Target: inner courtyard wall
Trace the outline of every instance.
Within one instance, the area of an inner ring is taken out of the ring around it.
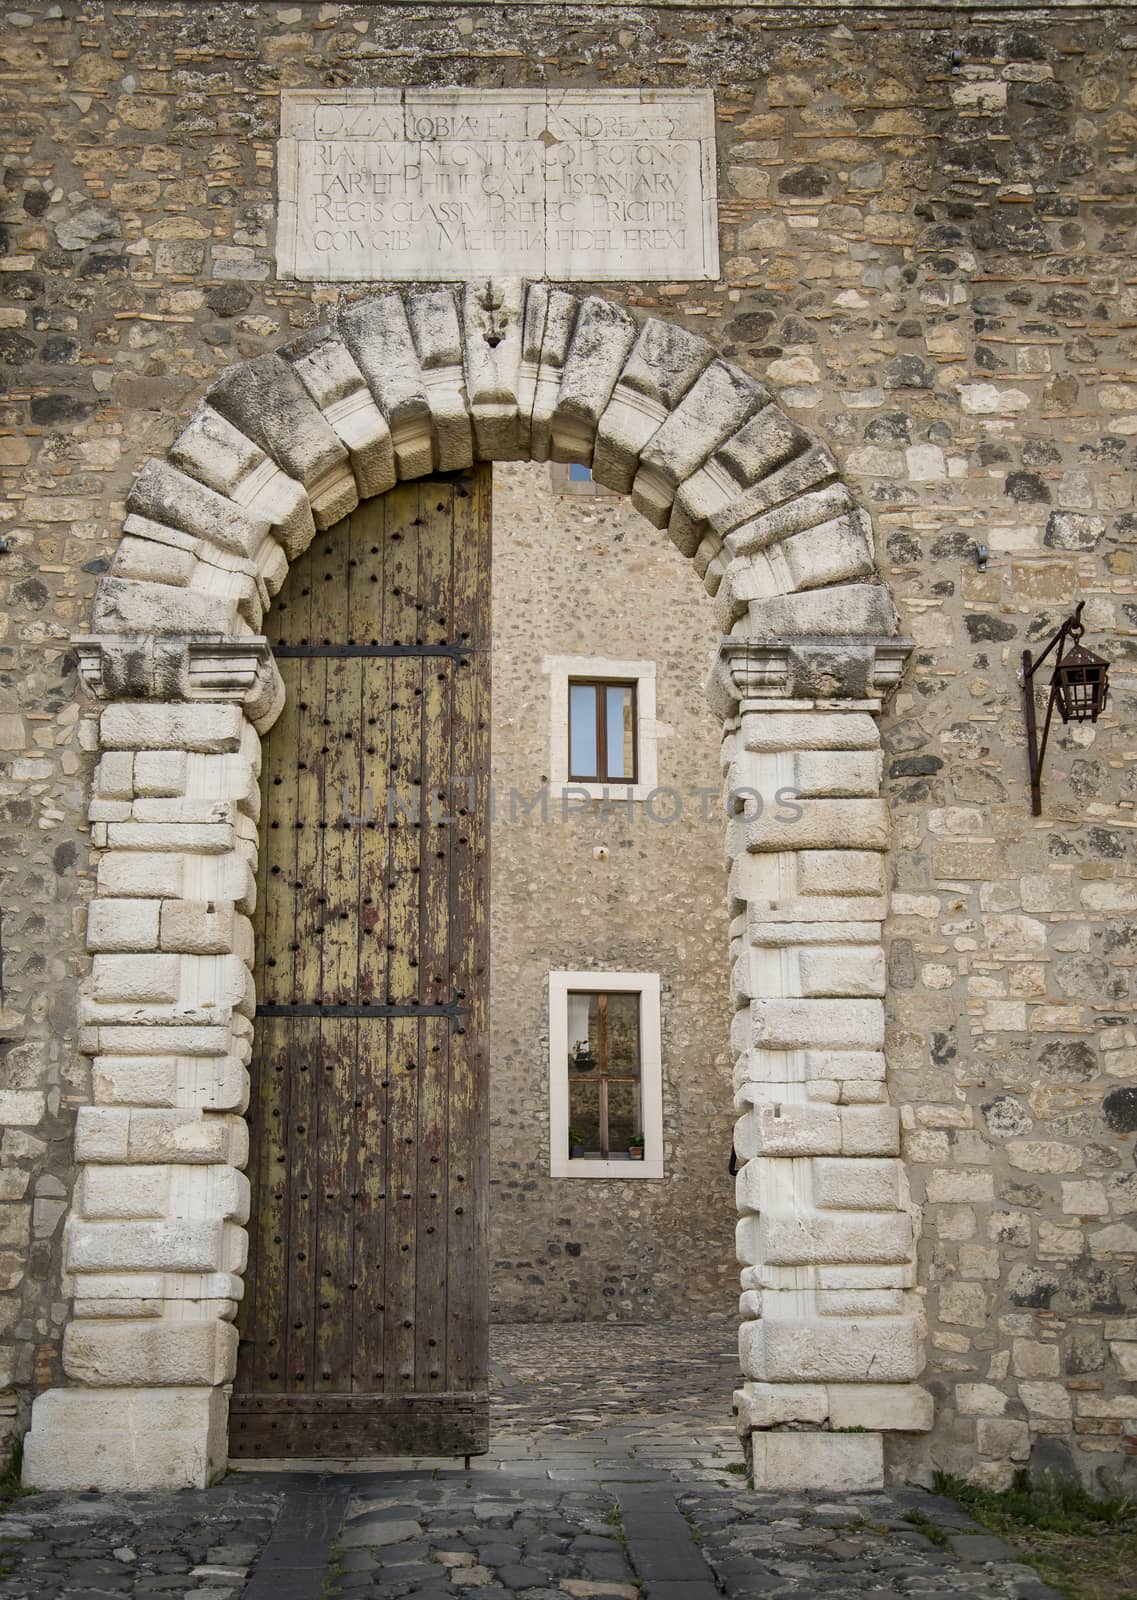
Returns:
[[[96,709],[80,695],[69,635],[86,630],[94,584],[114,552],[132,471],[167,445],[216,373],[322,321],[341,289],[276,281],[272,248],[279,90],[351,84],[712,86],[716,94],[722,275],[718,283],[604,286],[611,298],[691,327],[778,392],[782,406],[829,445],[874,516],[880,565],[918,649],[883,723],[893,827],[889,1068],[922,1227],[921,1258],[936,1431],[897,1450],[898,1469],[925,1476],[932,1464],[1002,1482],[1029,1457],[1116,1487],[1132,1477],[1137,1426],[1137,1037],[1134,1026],[1137,594],[1135,590],[1137,31],[1126,12],[1028,7],[1015,12],[684,7],[87,5],[29,6],[4,21],[4,250],[0,260],[0,463],[5,491],[0,562],[0,839],[3,975],[0,1027],[0,1374],[7,1427],[21,1429],[32,1392],[57,1381],[69,1286],[60,1269],[75,1110],[90,1100],[88,1060],[77,1051],[76,996],[93,871],[85,819]],[[1060,731],[1048,755],[1042,818],[1029,817],[1017,661],[1044,639],[1082,597],[1090,644],[1113,661],[1111,705],[1098,726]],[[660,1208],[634,1230],[656,1259],[611,1299],[667,1301],[680,1274],[656,1264],[675,1246]],[[566,1315],[564,1267],[544,1247],[542,1314]],[[522,1215],[526,1175],[503,1176],[493,1202],[499,1220]],[[692,1160],[720,1193],[727,1123]],[[548,1077],[535,1003],[528,999],[525,1048]],[[723,1072],[719,1034],[701,1047],[718,1100]],[[532,551],[533,624],[541,614],[546,551]],[[675,1039],[688,1039],[695,1005],[716,1003],[700,977]],[[538,1261],[543,1227],[497,1258]],[[605,1289],[603,1264],[574,1268],[587,1297]],[[516,1104],[540,1142],[548,1129],[519,1090]],[[675,1135],[711,1128],[698,1111]],[[688,680],[681,717],[697,717]]]
[[[702,689],[717,638],[712,605],[671,543],[620,497],[554,491],[567,474],[557,466],[498,464],[494,470],[493,822],[491,840],[491,1306],[498,1320],[656,1319],[705,1312],[734,1313],[739,1278],[729,1245],[735,1222],[734,1185],[728,1170],[733,1113],[729,1035],[731,1008],[722,965],[729,934],[723,879],[718,726]],[[550,1178],[548,973],[554,970],[657,972],[660,976],[664,1113],[664,1179]],[[550,656],[655,662],[658,794],[650,800],[563,803],[559,786],[550,787],[544,816],[540,795],[550,784]]]

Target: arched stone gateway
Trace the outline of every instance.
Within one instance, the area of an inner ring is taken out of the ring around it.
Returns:
[[[24,1457],[27,1482],[43,1487],[140,1488],[205,1484],[223,1470],[248,1208],[246,1106],[254,1001],[251,974],[260,738],[281,710],[283,688],[260,624],[292,561],[321,530],[399,481],[488,460],[580,461],[672,538],[712,594],[723,639],[708,691],[723,728],[735,1021],[744,1390],[735,1398],[759,1486],[869,1487],[882,1481],[882,1430],[928,1428],[931,1400],[915,1383],[922,1364],[912,1218],[882,1054],[888,832],[876,715],[909,650],[875,567],[870,522],[841,479],[835,458],[786,417],[759,384],[687,330],[540,284],[506,281],[390,292],[342,304],[331,325],[224,373],[165,456],[144,466],[130,494],[123,539],[95,600],[94,635],[79,641],[83,679],[106,702],[90,823],[101,856],[87,932],[94,967],[85,991],[83,1048],[93,1057],[93,1104],[79,1112],[76,1156],[82,1167],[66,1241],[76,1303],[63,1348],[70,1385],[39,1396]],[[794,805],[763,808],[737,791],[770,797],[791,788]]]

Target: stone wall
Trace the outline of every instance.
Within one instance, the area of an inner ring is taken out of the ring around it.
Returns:
[[[883,727],[893,825],[889,1067],[915,1200],[924,1206],[920,1277],[928,1313],[928,1385],[938,1397],[937,1430],[898,1463],[918,1475],[932,1463],[1002,1481],[1028,1455],[1120,1483],[1137,1426],[1136,1035],[1132,1025],[1137,595],[1134,584],[1137,286],[1133,283],[1137,34],[1124,11],[1069,15],[1063,6],[949,16],[896,8],[652,8],[279,6],[33,6],[6,16],[4,224],[0,461],[6,490],[0,688],[4,975],[0,1251],[5,1376],[20,1399],[55,1379],[68,1290],[59,1262],[75,1110],[90,1100],[87,1062],[76,1050],[75,1004],[92,871],[84,816],[95,731],[66,640],[87,625],[94,582],[113,554],[132,471],[167,445],[217,372],[323,320],[340,291],[276,282],[271,249],[277,97],[281,87],[344,83],[712,85],[718,114],[722,281],[608,291],[695,330],[776,390],[790,415],[828,442],[874,514],[879,560],[919,649]],[[1029,817],[1016,665],[1024,643],[1044,640],[1080,596],[1091,641],[1114,661],[1112,706],[1098,727],[1060,732],[1048,757],[1043,818]]]
[[[495,467],[494,778],[497,801],[491,851],[493,928],[491,1261],[494,1314],[503,1320],[650,1319],[734,1308],[738,1275],[730,1247],[735,1217],[734,1186],[728,1172],[732,1110],[729,996],[723,973],[728,936],[722,857],[718,723],[708,710],[703,686],[718,634],[712,604],[665,533],[650,528],[623,498],[552,494],[547,465]],[[659,972],[662,984],[665,1181],[549,1178],[548,972],[559,968]],[[543,658],[568,655],[656,661],[659,803],[588,807],[550,799],[547,821],[525,807],[550,773],[549,680]]]

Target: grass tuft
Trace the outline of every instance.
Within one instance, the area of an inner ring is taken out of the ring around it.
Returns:
[[[0,1505],[36,1492],[23,1486],[21,1482],[23,1447],[23,1439],[19,1438],[12,1443],[6,1459],[0,1467]]]
[[[1019,1473],[1008,1490],[996,1492],[951,1475],[937,1474],[935,1488],[961,1503],[978,1522],[1007,1541],[1021,1559],[1030,1563],[1067,1600],[1137,1600],[1137,1509],[1131,1500],[1113,1496],[1094,1496],[1077,1483],[1046,1475],[1033,1485],[1024,1471]]]
[[[948,1538],[946,1532],[929,1518],[923,1511],[915,1510],[905,1513],[904,1520],[918,1530],[934,1545],[941,1547],[947,1546]]]
[[[1079,1483],[1046,1474],[1033,1484],[1024,1471],[1019,1471],[1009,1490],[997,1491],[975,1485],[952,1475],[936,1474],[936,1490],[964,1504],[987,1527],[1019,1526],[1075,1535],[1093,1533],[1103,1527],[1122,1523],[1133,1511],[1132,1503],[1121,1497],[1095,1497]]]

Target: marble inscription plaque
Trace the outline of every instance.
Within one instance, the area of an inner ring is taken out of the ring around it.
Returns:
[[[374,90],[284,91],[279,159],[278,271],[281,277],[326,281],[433,280],[502,275],[569,281],[716,279],[718,266],[713,97],[709,91]]]

